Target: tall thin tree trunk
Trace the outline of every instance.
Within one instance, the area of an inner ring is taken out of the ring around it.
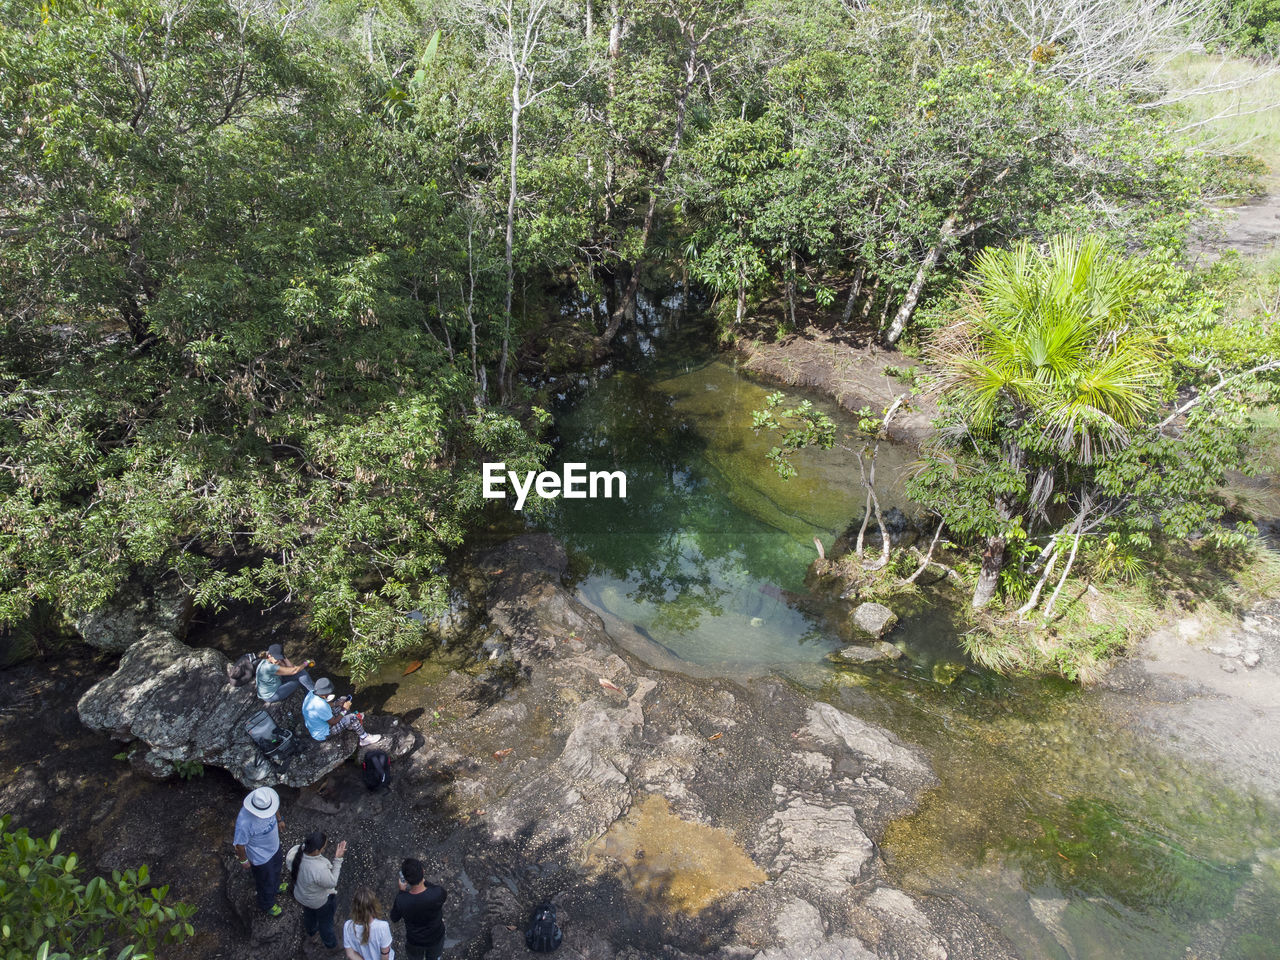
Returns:
[[[870,487],[868,487],[864,505],[864,513],[857,537],[855,549],[855,557],[860,560],[863,557],[865,532],[867,528],[871,515],[872,504]],[[860,473],[862,468],[861,459],[861,455],[859,454]]]
[[[869,318],[874,301],[879,291],[880,285],[880,280],[878,276],[872,283],[871,289],[869,290],[861,312],[861,317],[864,321]]]
[[[600,340],[600,346],[606,346],[612,341],[626,316],[633,308],[640,279],[642,262],[653,227],[660,193],[681,144],[685,126],[688,100],[696,82],[698,65],[697,46],[691,42],[687,52],[685,67],[685,80],[678,97],[675,129],[662,164],[655,175],[650,191],[645,215],[643,220],[639,246],[640,253],[620,303],[616,308]]]
[[[869,469],[863,479],[870,497],[873,511],[881,537],[882,545],[881,559],[871,569],[881,569],[888,565],[891,549],[891,539],[884,522],[877,494],[875,493],[876,471],[879,443],[873,449]],[[862,461],[859,457],[860,470],[862,466]]]
[[[741,325],[745,315],[746,287],[745,267],[740,263],[738,266],[738,277],[737,298],[735,318],[735,325]]]
[[[475,275],[473,253],[474,222],[469,216],[467,222],[467,263],[469,287],[464,299],[466,316],[470,330],[470,354],[474,386],[476,391],[476,406],[480,408],[487,400],[487,389],[478,360],[478,347],[477,326],[474,315]]]
[[[607,225],[611,221],[614,209],[614,190],[616,178],[616,162],[614,154],[617,144],[617,139],[613,116],[613,106],[617,93],[617,73],[622,38],[625,31],[625,22],[620,10],[619,0],[614,0],[610,5],[609,19],[610,24],[606,66],[606,77],[607,97],[604,107],[605,126],[608,133],[605,157],[604,209],[604,221]]]
[[[794,250],[789,253],[789,266],[786,287],[786,294],[790,326],[793,331],[796,327],[796,292],[797,260]]]
[[[511,139],[509,179],[509,192],[506,222],[505,247],[506,284],[504,310],[504,329],[498,375],[500,397],[505,403],[514,281],[513,241],[517,191],[519,124],[521,114],[519,81],[518,76],[513,81],[512,92]]]
[[[859,265],[855,273],[854,279],[851,285],[847,301],[841,319],[841,323],[847,325],[851,320],[856,301],[860,292],[865,271],[865,265]]]

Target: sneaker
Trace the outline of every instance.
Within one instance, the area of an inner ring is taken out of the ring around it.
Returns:
[[[382,739],[381,735],[375,734],[366,734],[359,739],[359,746],[364,747],[377,743]]]
[[[270,910],[266,911],[267,916],[275,918],[280,916],[283,912],[282,908],[279,904],[275,904]]]
[[[278,891],[281,894],[288,893],[289,885],[288,881],[284,881],[279,884]]]

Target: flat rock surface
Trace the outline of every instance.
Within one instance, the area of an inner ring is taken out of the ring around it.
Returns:
[[[1190,618],[1149,635],[1138,647],[1133,657],[1110,675],[1107,682],[1118,689],[1140,690],[1157,703],[1143,713],[1142,723],[1163,741],[1176,743],[1179,750],[1204,758],[1229,779],[1280,800],[1280,599],[1258,603],[1233,627],[1212,626]]]
[[[562,547],[548,536],[519,537],[482,558],[492,629],[471,667],[428,677],[426,669],[397,685],[413,710],[378,713],[395,748],[390,791],[370,794],[344,751],[329,774],[304,791],[280,787],[286,847],[316,828],[349,845],[338,893],[341,921],[356,885],[369,884],[389,903],[400,858],[415,853],[450,894],[445,914],[449,960],[500,960],[527,956],[521,936],[531,908],[547,899],[557,904],[566,941],[558,956],[611,960],[938,960],[999,960],[1013,955],[999,934],[963,903],[899,891],[887,882],[877,842],[889,820],[910,811],[935,779],[921,752],[876,725],[824,703],[813,703],[779,680],[696,679],[646,668],[620,651],[597,617],[576,601],[560,581],[567,567]],[[229,852],[231,829],[245,789],[214,768],[193,784],[145,782],[117,763],[128,789],[97,797],[92,780],[35,778],[5,787],[0,800],[23,807],[43,802],[101,864],[154,863],[178,895],[199,901],[210,925],[182,953],[189,960],[281,960],[318,955],[301,946],[298,906],[285,897],[283,917],[269,921],[254,908],[252,882]],[[258,706],[249,691],[224,691],[224,659],[214,651],[192,649],[167,636],[152,636],[134,647],[79,700],[95,727],[114,735],[150,737],[155,753],[209,744],[211,761],[239,749],[225,735]],[[94,842],[93,803],[106,804],[107,818],[127,815],[128,829]],[[198,802],[198,817],[178,803],[167,817],[165,790]],[[99,758],[115,749],[98,734],[80,731]],[[737,870],[733,883],[715,871]]]

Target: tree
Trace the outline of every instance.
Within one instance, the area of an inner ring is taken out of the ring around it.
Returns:
[[[650,179],[647,199],[633,258],[631,275],[601,337],[601,346],[607,346],[617,334],[623,320],[634,307],[645,255],[655,226],[658,204],[673,165],[684,141],[690,98],[700,77],[709,77],[715,65],[707,49],[727,35],[733,35],[745,26],[741,0],[717,0],[709,4],[671,0],[663,5],[661,15],[674,26],[679,45],[678,65],[672,131],[660,164]]]
[[[208,608],[236,599],[299,603],[357,676],[423,637],[406,612],[442,606],[446,593],[445,561],[483,505],[477,462],[493,458],[530,470],[544,457],[536,412],[527,421],[476,406],[472,369],[447,346],[451,291],[468,262],[466,237],[456,232],[466,220],[463,200],[439,188],[449,180],[385,110],[384,85],[359,52],[317,60],[300,32],[283,37],[214,0],[174,8],[148,0],[128,0],[105,11],[60,5],[45,18],[21,3],[1,5],[0,127],[13,137],[6,174],[24,187],[0,206],[7,242],[0,260],[0,464],[0,621],[19,621],[36,602],[87,610],[108,600],[128,577],[179,577]],[[477,352],[486,357],[499,345],[488,330]]]
[[[1157,407],[1162,351],[1144,319],[1141,274],[1137,264],[1109,255],[1099,239],[1058,236],[1040,253],[1024,241],[1007,251],[988,249],[979,255],[961,300],[961,313],[954,325],[937,339],[933,354],[940,368],[939,391],[950,398],[951,419],[967,435],[999,450],[1000,466],[993,473],[993,528],[988,532],[972,606],[984,608],[995,595],[1011,530],[1023,534],[1033,518],[1044,515],[1064,466],[1102,461],[1131,440],[1131,432]]]
[[[501,5],[480,4],[477,10],[486,21],[486,30],[491,56],[502,65],[509,77],[510,131],[505,236],[505,256],[506,278],[502,345],[498,371],[499,388],[505,398],[509,391],[508,377],[515,270],[514,258],[521,124],[524,111],[557,87],[579,83],[585,74],[567,82],[563,77],[565,66],[577,51],[565,41],[572,29],[565,11],[550,0],[505,0]]]
[[[835,305],[837,288],[845,287],[843,318],[866,320],[888,345],[901,341],[931,291],[944,291],[976,247],[1074,229],[1105,229],[1121,236],[1150,235],[1161,213],[1181,208],[1204,189],[1205,167],[1189,159],[1140,108],[1115,91],[1075,88],[1040,64],[1010,64],[990,57],[995,41],[966,17],[952,10],[898,19],[874,8],[860,12],[856,22],[795,50],[799,38],[779,37],[781,48],[752,86],[716,104],[715,118],[690,145],[678,176],[681,226],[687,233],[690,271],[719,292],[737,294],[736,317],[743,315],[750,294],[785,290],[791,315],[797,288],[811,290],[819,309]]]
[[[95,877],[82,883],[77,854],[56,853],[60,834],[56,830],[47,838],[32,838],[25,828],[10,832],[11,817],[0,817],[0,956],[8,960],[142,960],[154,956],[158,944],[177,944],[195,934],[190,919],[196,908],[181,903],[167,904],[168,886],[148,888],[148,867],[112,872],[110,879]]]

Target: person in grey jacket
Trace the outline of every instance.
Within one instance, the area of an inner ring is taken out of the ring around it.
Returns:
[[[308,834],[303,843],[292,847],[287,858],[291,873],[291,886],[294,898],[303,907],[302,916],[304,931],[308,942],[318,933],[321,941],[327,949],[337,948],[337,942],[334,924],[336,905],[336,890],[347,845],[345,841],[338,842],[332,864],[323,854],[327,846],[327,836],[320,830]]]

